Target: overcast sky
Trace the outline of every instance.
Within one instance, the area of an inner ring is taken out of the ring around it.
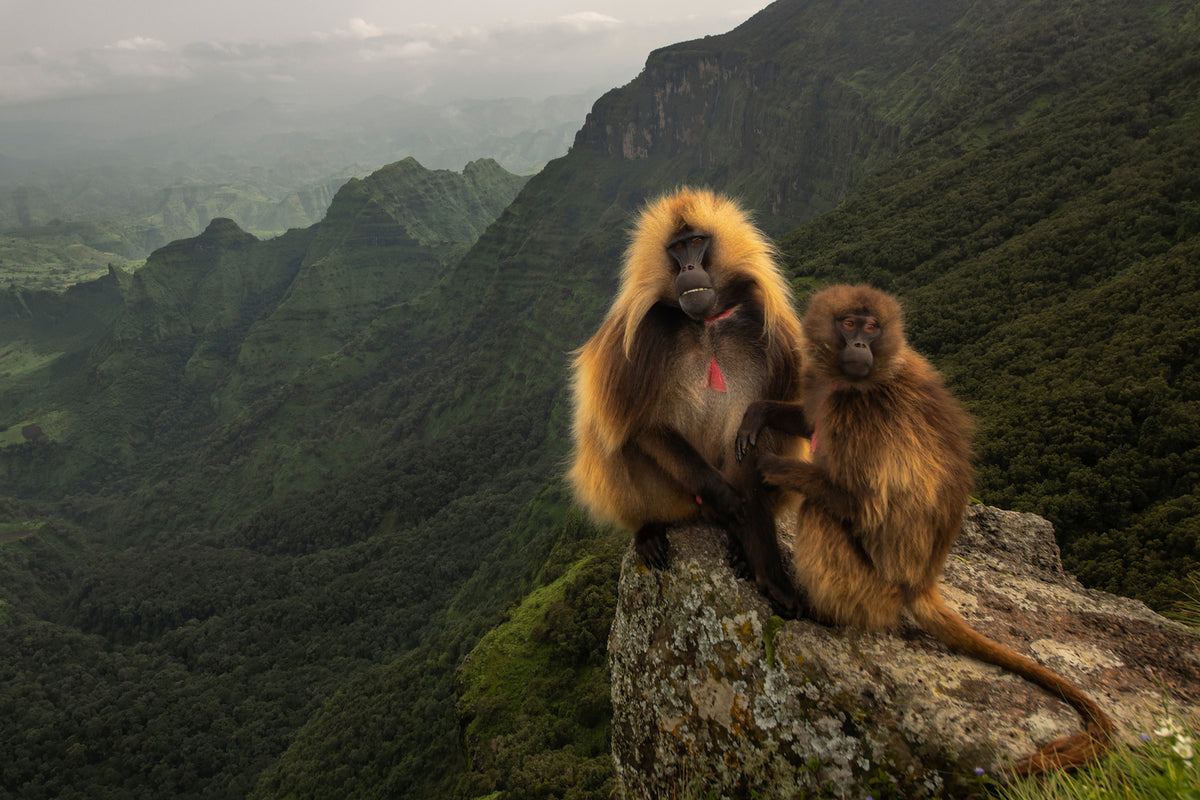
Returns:
[[[501,96],[537,97],[621,86],[637,75],[650,49],[730,30],[768,4],[765,0],[589,0],[574,2],[470,0],[166,0],[0,0],[0,107],[52,98],[168,91],[262,96],[287,102],[351,101],[376,94],[426,99]]]

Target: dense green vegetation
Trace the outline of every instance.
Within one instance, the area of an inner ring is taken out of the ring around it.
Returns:
[[[911,306],[910,327],[915,346],[935,358],[979,420],[979,496],[991,504],[1038,512],[1056,523],[1067,567],[1090,585],[1145,599],[1162,609],[1183,595],[1187,573],[1200,567],[1200,513],[1195,492],[1200,473],[1200,375],[1193,357],[1200,333],[1195,317],[1200,301],[1200,153],[1196,145],[1200,110],[1200,55],[1191,43],[1179,41],[1152,49],[1138,66],[1009,133],[992,135],[986,146],[950,159],[959,131],[948,132],[904,155],[843,207],[792,235],[784,244],[795,274],[818,280],[863,280],[902,294]]]
[[[0,285],[0,742],[0,791],[25,797],[602,797],[610,793],[604,641],[624,538],[583,524],[559,481],[569,430],[564,388],[568,353],[593,330],[611,297],[629,218],[646,197],[685,181],[737,192],[779,243],[800,294],[823,282],[865,279],[903,295],[913,343],[933,357],[979,420],[979,493],[988,503],[1043,513],[1057,524],[1068,563],[1085,581],[1169,606],[1198,564],[1196,367],[1200,185],[1200,19],[1182,4],[866,2],[778,2],[731,33],[654,52],[637,81],[600,99],[571,152],[526,181],[480,161],[456,175],[401,162],[340,188],[322,222],[263,242],[227,218],[158,250],[134,273],[119,268],[61,294]]]
[[[375,316],[434,281],[526,182],[484,162],[451,179],[408,161],[346,187],[333,204],[328,225],[260,243],[227,220],[215,220],[203,236],[160,250],[133,276],[114,271],[100,289],[82,285],[61,296],[13,289],[2,296],[6,329],[36,360],[5,350],[10,377],[0,389],[9,421],[2,473],[8,494],[0,575],[5,617],[4,733],[22,745],[5,764],[4,787],[32,797],[169,794],[245,797],[306,725],[317,731],[343,698],[382,680],[414,701],[389,722],[389,741],[399,762],[418,752],[425,765],[403,779],[423,786],[453,785],[455,774],[429,765],[456,760],[451,672],[506,602],[519,593],[559,533],[554,521],[567,503],[538,488],[548,470],[536,445],[546,410],[535,405],[506,418],[500,431],[464,424],[429,443],[405,436],[424,419],[426,398],[406,413],[396,397],[412,386],[420,347],[397,352],[383,343],[404,338],[405,312]],[[371,761],[386,771],[396,767],[372,748]],[[80,733],[80,718],[112,721]],[[368,703],[367,725],[380,722],[378,703]],[[346,356],[337,351],[349,339],[362,342]],[[279,773],[294,782],[307,770]]]
[[[525,559],[544,559],[551,543],[571,534],[556,527],[543,500],[522,513],[510,497],[497,496],[452,503],[415,534],[411,528],[307,555],[253,552],[192,536],[173,537],[134,555],[106,553],[66,523],[52,521],[4,548],[0,579],[7,596],[0,610],[0,672],[5,754],[0,773],[4,788],[23,797],[248,796],[257,784],[265,797],[294,791],[306,796],[356,795],[379,783],[427,796],[447,793],[454,787],[457,735],[443,709],[452,702],[452,671],[500,612],[501,598],[515,596],[530,578]],[[465,585],[445,574],[467,556],[489,565]],[[495,513],[521,520],[510,527],[477,528]],[[480,530],[480,539],[465,547],[459,531]],[[528,496],[528,485],[511,493]]]
[[[615,606],[621,556],[627,543],[624,534],[567,536],[570,546],[556,548],[544,567],[539,586],[505,614],[505,619],[482,639],[458,668],[456,692],[464,746],[469,767],[453,796],[467,799],[499,792],[517,796],[529,794],[561,798],[601,800],[612,796],[614,785],[608,727],[611,716],[606,657],[608,631]]]

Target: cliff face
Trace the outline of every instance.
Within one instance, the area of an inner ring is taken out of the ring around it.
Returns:
[[[723,37],[698,41],[653,53],[636,82],[599,99],[576,138],[574,148],[591,150],[606,159],[636,163],[639,171],[662,175],[661,183],[686,181],[720,184],[726,192],[753,199],[768,214],[760,222],[769,229],[780,223],[784,228],[833,208],[856,180],[896,155],[900,142],[900,126],[883,118],[880,107],[860,91],[835,76],[828,65],[811,64],[792,53],[767,52],[742,43],[744,35],[735,32]],[[785,22],[801,31],[811,24],[799,8]]]
[[[907,621],[897,632],[880,634],[779,619],[750,584],[737,578],[728,565],[725,535],[718,529],[697,526],[672,532],[672,566],[660,572],[641,567],[631,549],[625,559],[609,645],[612,673],[614,763],[625,797],[662,797],[690,783],[724,797],[784,797],[826,791],[835,796],[894,792],[903,797],[965,794],[978,785],[977,768],[996,777],[1006,764],[1052,739],[1081,729],[1075,710],[1019,677],[950,651]],[[1184,715],[1200,710],[1200,649],[1183,628],[1155,615],[1139,602],[1084,589],[1062,567],[1050,524],[1039,517],[973,506],[948,566],[942,587],[949,603],[984,634],[1035,658],[1083,687],[1113,716],[1125,741],[1158,727],[1165,708]]]

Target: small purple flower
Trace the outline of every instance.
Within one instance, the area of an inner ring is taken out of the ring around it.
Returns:
[[[978,776],[982,777],[985,773],[985,770],[981,767],[976,767],[973,772]]]
[[[1147,733],[1143,733],[1139,735],[1139,739],[1144,742],[1148,742],[1152,741],[1152,737]]]

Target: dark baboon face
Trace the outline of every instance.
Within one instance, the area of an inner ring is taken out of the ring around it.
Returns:
[[[834,319],[833,326],[837,336],[841,337],[841,347],[840,366],[843,374],[852,378],[864,378],[870,375],[874,362],[873,347],[882,334],[882,330],[876,317],[866,314],[850,314]]]
[[[837,286],[813,295],[804,323],[806,332],[814,348],[813,357],[827,375],[857,382],[878,380],[888,368],[894,355],[903,344],[903,323],[900,307],[892,297],[868,287]]]
[[[705,319],[714,307],[717,297],[710,269],[710,262],[708,254],[711,237],[689,227],[667,244],[667,250],[677,271],[674,286],[675,295],[681,309],[690,317],[697,320]]]

